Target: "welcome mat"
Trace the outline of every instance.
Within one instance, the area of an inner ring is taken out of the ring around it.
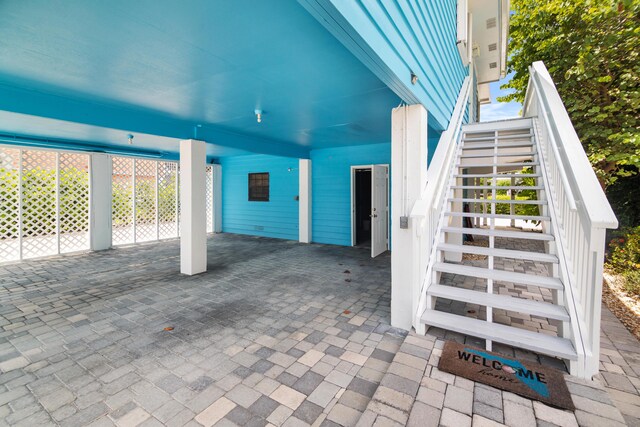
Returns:
[[[571,410],[575,409],[562,372],[531,362],[525,362],[503,356],[503,355],[450,341],[446,341],[438,366],[440,370],[504,390],[557,407]]]

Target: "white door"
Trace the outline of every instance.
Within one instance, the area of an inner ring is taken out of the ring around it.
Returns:
[[[371,228],[372,232],[371,241],[371,256],[375,257],[386,251],[388,246],[388,166],[372,165],[372,197],[371,220]]]

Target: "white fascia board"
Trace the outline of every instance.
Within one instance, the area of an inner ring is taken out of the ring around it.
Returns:
[[[500,28],[501,34],[500,46],[501,50],[500,65],[500,70],[501,78],[506,77],[507,57],[508,47],[509,31],[510,9],[510,0],[500,0],[501,6],[500,14],[501,30]]]
[[[490,104],[491,102],[490,90],[490,86],[487,82],[482,84],[478,84],[478,99],[481,105],[482,104]]]

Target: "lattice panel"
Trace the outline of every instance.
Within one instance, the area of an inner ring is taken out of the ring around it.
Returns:
[[[136,166],[135,195],[135,218],[136,242],[150,241],[158,239],[158,233],[156,221],[156,166],[158,162],[150,160],[142,160],[136,159]]]
[[[206,212],[206,233],[213,233],[213,166],[206,166],[206,188],[205,192]]]
[[[83,154],[59,153],[59,226],[60,252],[64,253],[90,249],[89,232],[89,156]]]
[[[177,206],[178,236],[179,238],[181,235],[181,210],[180,212],[181,206],[180,187],[181,171],[178,163],[177,177],[178,181],[178,193]]]
[[[57,183],[56,173],[57,153],[42,151],[22,150],[22,175],[21,179],[22,187],[22,258],[30,258],[58,254],[57,223]]]
[[[5,148],[0,148],[0,262],[14,261],[20,259],[19,222],[19,181],[20,151],[17,149]]]
[[[160,239],[173,238],[178,236],[177,222],[178,220],[178,205],[177,201],[178,191],[177,172],[178,168],[178,164],[174,162],[158,162],[158,231]]]
[[[121,157],[112,157],[112,245],[118,245],[134,243],[133,193],[134,188],[133,183],[133,159]]]

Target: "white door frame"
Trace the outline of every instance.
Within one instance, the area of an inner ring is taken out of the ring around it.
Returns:
[[[351,246],[356,246],[355,217],[355,176],[356,170],[368,169],[372,172],[374,164],[367,164],[369,165],[352,165],[351,168],[350,180],[351,196],[350,210],[351,226]],[[389,183],[390,175],[389,170],[390,172],[389,164],[375,164],[377,166],[383,166],[387,168],[387,241],[387,250],[389,250],[390,240],[390,227],[388,223],[390,218],[389,214],[390,206],[390,188]],[[373,184],[372,186],[372,192],[373,190]]]

